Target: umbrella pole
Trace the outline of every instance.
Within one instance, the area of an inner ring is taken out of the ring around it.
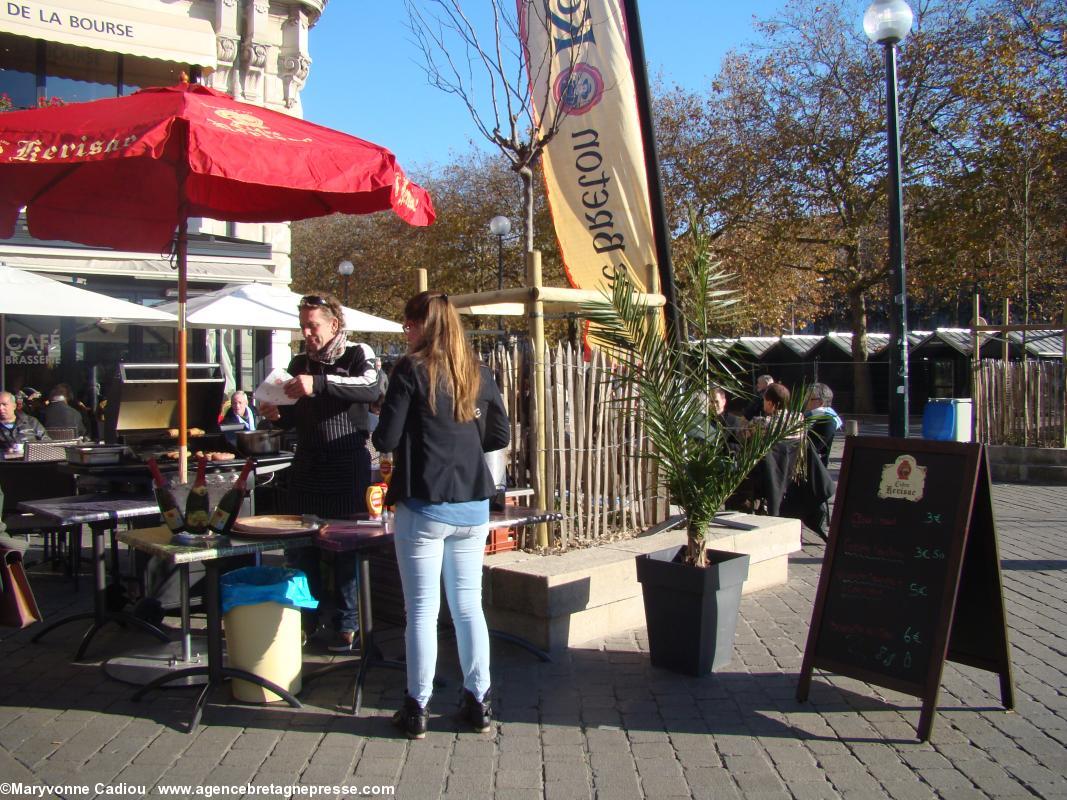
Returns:
[[[179,481],[184,484],[188,482],[188,440],[187,417],[187,324],[186,314],[187,294],[187,218],[183,215],[179,223],[177,241],[178,285],[178,383]]]

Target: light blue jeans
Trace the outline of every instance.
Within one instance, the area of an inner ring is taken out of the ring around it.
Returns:
[[[490,658],[488,630],[482,605],[482,570],[488,525],[458,526],[431,520],[399,503],[396,508],[395,525],[395,547],[403,588],[407,621],[405,636],[408,692],[422,707],[426,707],[431,697],[438,653],[437,630],[442,574],[448,604],[454,625],[464,685],[478,700],[482,700],[490,687]]]

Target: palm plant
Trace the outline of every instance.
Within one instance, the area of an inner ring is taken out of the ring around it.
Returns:
[[[751,471],[776,443],[803,433],[804,422],[798,407],[804,392],[796,392],[789,410],[772,416],[768,424],[751,426],[743,435],[734,437],[717,423],[713,400],[715,386],[732,393],[744,392],[735,375],[739,365],[726,357],[714,338],[720,325],[736,310],[737,292],[729,286],[735,278],[711,260],[707,237],[693,225],[694,251],[684,266],[690,293],[681,314],[690,338],[679,345],[664,334],[659,316],[638,302],[630,278],[621,271],[611,284],[610,303],[591,304],[584,312],[592,324],[590,335],[595,343],[606,350],[619,366],[618,380],[641,400],[632,413],[639,414],[651,445],[646,455],[658,464],[672,503],[680,507],[686,518],[688,540],[684,560],[692,566],[706,566],[705,534],[714,517]]]

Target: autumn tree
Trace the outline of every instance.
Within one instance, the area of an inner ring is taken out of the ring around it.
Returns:
[[[676,89],[660,103],[657,116],[672,208],[696,207],[705,219],[726,262],[744,276],[758,274],[768,293],[752,304],[757,309],[774,296],[822,304],[823,314],[842,306],[850,322],[855,373],[855,408],[871,409],[866,339],[873,304],[882,301],[888,284],[884,83],[881,47],[870,44],[859,29],[861,10],[855,2],[805,0],[790,5],[778,18],[758,23],[763,42],[750,52],[730,54],[706,96],[690,96]],[[968,2],[920,2],[914,32],[901,46],[900,71],[901,142],[906,192],[951,168],[954,140],[967,135],[972,102],[954,91],[958,50],[975,42],[976,24]]]
[[[1032,309],[1047,319],[1058,315],[1067,285],[1067,230],[1062,223],[1067,213],[1067,137],[1067,7],[1052,0],[997,0],[981,9],[979,37],[974,46],[958,54],[959,66],[952,88],[974,109],[970,135],[956,140],[957,169],[946,171],[924,189],[926,200],[918,206],[917,241],[934,262],[942,265],[938,280],[929,283],[931,293],[949,292],[963,280],[967,293],[978,288],[993,300],[1015,298],[1023,322],[1029,322]]]
[[[498,264],[498,240],[488,232],[489,219],[498,214],[517,217],[522,199],[512,190],[515,177],[499,159],[475,149],[446,165],[423,168],[418,181],[431,194],[437,215],[434,226],[414,229],[388,213],[359,216],[337,215],[293,223],[293,290],[328,289],[341,295],[342,280],[337,273],[337,263],[348,258],[356,268],[350,279],[350,305],[374,314],[397,320],[415,285],[414,268],[421,267],[428,269],[430,286],[458,294],[496,288]],[[543,269],[547,281],[558,283],[564,280],[545,201],[541,197],[535,204],[536,229],[540,232],[533,242],[543,253]],[[504,239],[503,273],[505,286],[521,285],[525,279],[525,259],[520,235]]]
[[[559,104],[543,118],[535,110],[552,108],[547,97],[533,97],[531,87],[540,86],[548,93],[557,82],[551,53],[525,53],[517,8],[527,6],[505,0],[489,0],[491,23],[483,30],[465,13],[461,0],[405,0],[410,28],[423,59],[425,71],[430,84],[455,97],[466,106],[477,132],[503,154],[522,185],[524,236],[527,251],[535,249],[535,222],[534,175],[541,153],[557,133],[566,115],[565,104]],[[552,26],[575,33],[564,72],[581,61],[585,47],[579,34],[590,25],[588,9],[584,3],[554,5],[551,13],[527,15],[522,24]]]

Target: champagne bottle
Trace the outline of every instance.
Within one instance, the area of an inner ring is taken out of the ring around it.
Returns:
[[[198,460],[197,474],[193,485],[190,489],[186,503],[185,516],[188,530],[193,533],[202,534],[206,531],[210,516],[210,501],[206,481],[206,456],[201,455]]]
[[[229,532],[238,515],[247,490],[246,485],[247,478],[253,467],[254,459],[247,459],[239,476],[231,487],[220,500],[213,513],[208,525],[212,532],[219,534],[225,534]]]
[[[155,497],[165,523],[172,532],[180,532],[185,527],[185,520],[173,494],[167,485],[155,459],[149,459],[147,463],[153,478]]]

